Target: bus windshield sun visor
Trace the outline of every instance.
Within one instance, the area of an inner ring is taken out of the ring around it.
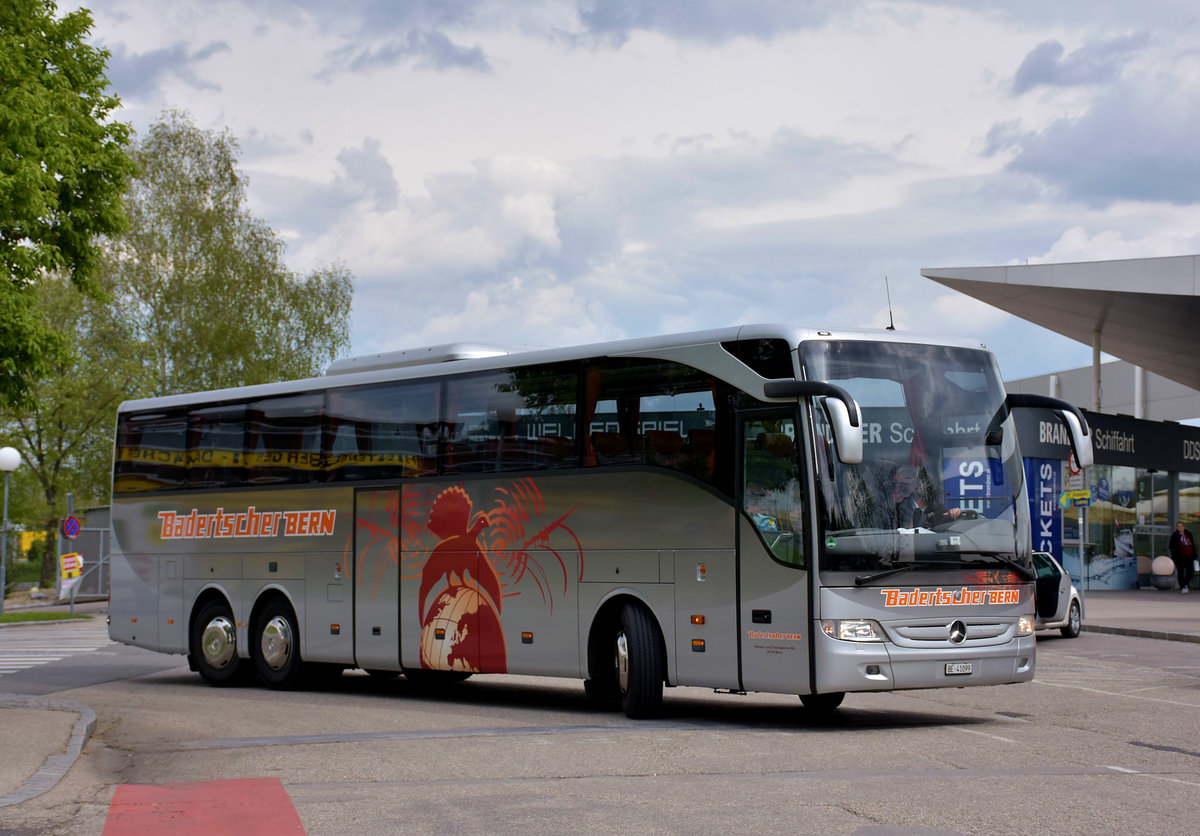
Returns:
[[[1043,408],[1053,410],[1057,418],[1067,427],[1072,449],[1078,466],[1082,469],[1089,469],[1094,461],[1091,430],[1082,412],[1075,406],[1063,400],[1049,396],[1021,393],[1008,393],[1006,402],[1010,408]]]
[[[863,459],[862,413],[859,406],[852,396],[842,387],[823,381],[789,380],[771,380],[764,383],[764,394],[771,398],[806,397],[819,397],[834,431],[839,459],[846,464],[859,464]]]

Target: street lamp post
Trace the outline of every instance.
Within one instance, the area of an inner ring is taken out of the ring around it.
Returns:
[[[8,505],[9,475],[21,464],[21,457],[18,451],[11,447],[2,447],[0,451],[0,471],[4,471],[4,489],[2,527],[0,531],[0,615],[3,615],[6,584],[6,574],[8,527],[8,519],[7,515]]]

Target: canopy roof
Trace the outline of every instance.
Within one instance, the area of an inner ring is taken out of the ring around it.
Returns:
[[[1040,326],[1092,346],[1098,331],[1100,348],[1106,353],[1194,389],[1200,390],[1200,255],[1143,259],[998,267],[922,268],[921,275]]]

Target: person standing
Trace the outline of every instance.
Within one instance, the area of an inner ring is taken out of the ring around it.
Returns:
[[[1169,550],[1177,569],[1178,579],[1182,593],[1187,593],[1194,571],[1194,562],[1197,557],[1196,545],[1193,535],[1185,526],[1183,521],[1179,520],[1176,525],[1176,530],[1171,536],[1169,543]]]

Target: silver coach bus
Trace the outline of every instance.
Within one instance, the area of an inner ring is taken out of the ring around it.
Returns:
[[[1035,658],[1029,507],[1011,409],[1052,406],[1068,428],[1081,464],[1091,463],[1091,438],[1081,412],[1060,400],[1005,394],[993,356],[977,344],[880,332],[834,332],[755,324],[722,330],[511,354],[475,345],[442,346],[339,361],[322,378],[123,403],[119,411],[114,462],[110,635],[120,642],[187,656],[192,669],[217,686],[256,675],[268,688],[294,688],[312,676],[353,669],[429,682],[451,682],[479,672],[580,677],[591,700],[641,718],[660,711],[664,685],[797,694],[807,708],[834,709],[846,693],[1022,682],[1033,678]]]

